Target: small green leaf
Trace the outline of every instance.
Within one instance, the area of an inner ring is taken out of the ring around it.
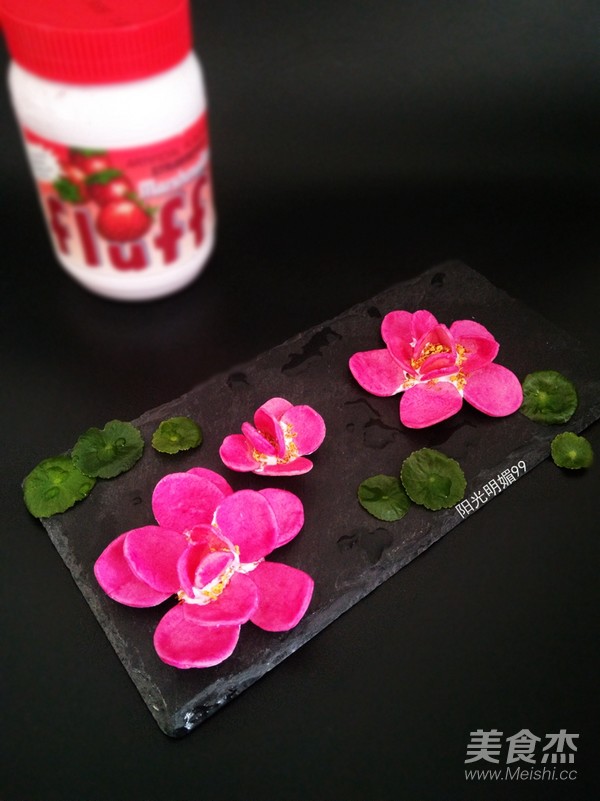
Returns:
[[[403,462],[401,470],[401,481],[410,499],[416,503],[422,505],[431,510],[436,510],[452,507],[463,498],[466,485],[466,480],[463,472],[458,462],[442,453],[428,448],[423,448],[414,452]]]
[[[359,485],[358,492],[359,503],[372,515],[380,520],[391,522],[401,519],[407,512],[410,506],[410,500],[401,485],[397,477],[379,474],[368,478]]]
[[[91,185],[96,184],[103,185],[107,185],[114,179],[122,177],[123,175],[122,171],[112,168],[107,168],[107,169],[98,171],[87,176],[85,180],[86,184]]]
[[[564,424],[573,416],[578,404],[578,398],[576,390],[572,382],[559,372],[552,370],[532,372],[526,376],[522,383],[523,395],[523,401],[520,412],[533,421],[548,424]]]
[[[572,469],[588,468],[592,465],[594,458],[593,449],[590,442],[583,436],[579,436],[572,432],[563,432],[555,437],[551,443],[551,456],[556,465],[563,468]]]
[[[73,147],[69,150],[72,156],[80,155],[85,157],[104,156],[107,154],[106,150],[90,148]]]
[[[39,463],[25,478],[23,482],[24,501],[27,508],[32,515],[38,518],[46,518],[58,513],[62,513],[87,496],[96,483],[94,478],[85,475],[77,468],[69,454],[48,458]]]
[[[80,187],[76,183],[65,177],[59,177],[53,184],[54,188],[61,199],[66,202],[73,203],[80,203],[85,199]]]
[[[79,437],[73,449],[72,455],[74,463],[85,475],[102,478],[112,478],[130,469],[139,459],[142,455],[144,444],[141,434],[131,423],[114,420],[106,424],[103,429],[91,428]]]
[[[203,438],[201,428],[191,419],[184,416],[170,418],[161,422],[152,437],[152,446],[158,451],[164,453],[172,454],[197,447],[201,444]]]

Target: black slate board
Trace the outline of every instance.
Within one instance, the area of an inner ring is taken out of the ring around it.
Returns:
[[[160,728],[170,737],[186,734],[236,696],[475,511],[483,507],[549,455],[549,441],[562,430],[582,431],[600,416],[600,379],[589,374],[587,357],[580,344],[461,263],[453,262],[433,268],[414,280],[397,285],[337,317],[299,335],[248,363],[216,376],[176,400],[149,411],[136,420],[148,444],[159,421],[174,415],[189,415],[203,427],[204,442],[198,450],[172,456],[160,455],[147,444],[143,457],[132,470],[111,481],[99,482],[86,500],[64,514],[42,522]],[[93,563],[106,545],[123,531],[153,522],[149,503],[154,485],[164,474],[200,465],[224,474],[234,489],[278,486],[297,493],[305,507],[305,527],[295,540],[275,552],[271,558],[302,568],[315,578],[315,592],[307,614],[294,630],[279,634],[267,633],[248,623],[232,656],[219,666],[203,670],[178,670],[160,662],[152,645],[153,630],[171,602],[152,609],[131,609],[113,602],[99,588],[93,576]],[[567,426],[549,427],[534,423],[519,413],[500,419],[488,418],[466,404],[457,416],[428,429],[413,432],[400,425],[398,411],[399,396],[379,399],[362,391],[346,367],[353,352],[382,346],[380,328],[382,316],[393,309],[427,309],[448,326],[456,319],[472,318],[487,327],[501,344],[497,362],[513,370],[521,380],[532,370],[556,369],[575,382],[580,400],[578,410]],[[226,434],[235,433],[265,400],[280,395],[295,404],[308,403],[321,413],[328,427],[325,442],[313,457],[314,469],[304,476],[274,479],[232,472],[219,461],[218,448]],[[435,448],[460,461],[468,481],[465,506],[433,513],[414,505],[401,521],[385,524],[370,516],[357,502],[356,491],[362,479],[378,473],[397,474],[404,458],[421,446]]]

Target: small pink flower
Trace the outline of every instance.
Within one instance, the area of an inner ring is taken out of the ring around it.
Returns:
[[[314,452],[323,442],[326,430],[324,420],[314,409],[306,405],[294,406],[285,399],[276,397],[269,400],[254,413],[254,426],[247,422],[242,424],[242,434],[231,434],[224,439],[219,452],[222,460],[226,466],[236,471],[249,472],[270,476],[295,475],[306,473],[312,469],[313,463],[304,456]]]
[[[387,348],[355,353],[350,359],[349,366],[354,377],[363,388],[374,395],[385,396],[403,393],[400,403],[400,420],[408,428],[423,428],[449,418],[460,410],[464,399],[481,412],[494,417],[506,416],[516,411],[522,405],[522,387],[515,374],[503,366],[493,363],[500,345],[483,325],[470,320],[455,321],[449,328],[442,324],[428,311],[420,310],[413,313],[405,311],[394,311],[387,314],[382,321],[381,334]]]
[[[237,644],[242,624],[248,621],[267,631],[286,631],[295,626],[304,615],[312,597],[314,582],[306,572],[281,563],[264,561],[266,556],[295,537],[304,524],[304,511],[301,501],[291,492],[275,489],[233,491],[225,479],[207,468],[193,468],[187,472],[169,474],[159,481],[152,496],[152,508],[157,523],[128,531],[111,542],[96,561],[94,571],[99,584],[113,600],[131,607],[153,607],[176,595],[179,603],[167,611],[155,629],[154,644],[159,657],[166,663],[179,668],[206,667],[216,665],[231,655]]]

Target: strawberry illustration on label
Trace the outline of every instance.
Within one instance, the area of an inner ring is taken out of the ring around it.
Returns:
[[[54,181],[53,185],[57,193],[61,199],[69,203],[79,204],[84,203],[88,200],[88,194],[86,184],[86,173],[73,164],[68,163],[61,165],[61,171],[59,177]]]
[[[71,148],[69,155],[71,164],[77,167],[88,175],[106,170],[111,168],[111,163],[105,151],[101,150],[91,149]]]
[[[84,179],[83,185],[86,198],[97,204],[96,231],[106,240],[119,243],[133,242],[145,235],[152,225],[152,210],[144,205],[138,197],[130,180],[124,172],[111,166],[111,162],[105,151],[78,149],[71,148],[70,153],[70,169],[79,173]]]
[[[59,258],[73,271],[89,270],[107,276],[115,272],[149,271],[153,273],[181,266],[188,269],[198,251],[208,247],[214,224],[210,178],[206,118],[203,114],[188,128],[171,138],[141,146],[104,150],[48,140],[31,131],[25,130],[29,158],[37,181],[50,233]]]
[[[132,184],[120,170],[114,169],[106,169],[92,174],[87,177],[86,184],[87,192],[91,200],[103,206],[112,201],[126,197],[131,197],[134,192]]]
[[[96,222],[97,231],[105,239],[115,242],[132,242],[144,236],[150,228],[153,221],[152,210],[134,199],[130,198],[122,198],[110,202],[101,207]]]

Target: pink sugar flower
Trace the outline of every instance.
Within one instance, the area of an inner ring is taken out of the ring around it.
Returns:
[[[508,369],[493,362],[499,350],[499,344],[485,327],[471,320],[455,321],[449,328],[442,324],[429,311],[421,310],[412,313],[405,311],[391,311],[382,320],[381,333],[387,348],[354,353],[348,364],[354,377],[363,388],[374,395],[385,396],[403,393],[400,403],[400,420],[408,428],[423,428],[447,419],[459,411],[464,400],[486,415],[497,417],[506,416],[516,411],[522,405],[522,387],[516,375]]]
[[[231,434],[224,439],[219,452],[222,460],[226,466],[236,471],[249,472],[270,476],[295,475],[306,473],[312,469],[314,463],[305,457],[315,451],[323,442],[326,430],[324,420],[314,409],[306,405],[293,406],[289,401],[277,397],[269,400],[254,413],[254,426],[247,422],[242,423],[242,434]]]
[[[158,624],[154,636],[155,650],[164,662],[178,668],[201,668],[216,665],[231,655],[237,644],[242,624],[248,621],[269,632],[286,631],[295,626],[305,614],[312,597],[314,582],[305,572],[282,563],[265,561],[266,556],[295,537],[304,524],[304,511],[301,501],[291,492],[274,488],[234,492],[222,476],[204,468],[193,468],[187,472],[168,474],[157,483],[152,498],[152,508],[157,523],[128,531],[111,542],[96,561],[94,571],[99,584],[113,600],[130,607],[154,607],[176,594],[179,603],[167,611]]]

